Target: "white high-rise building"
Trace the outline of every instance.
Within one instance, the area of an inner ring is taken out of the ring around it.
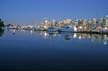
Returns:
[[[49,22],[48,18],[44,18],[44,24],[49,24]]]
[[[97,22],[96,18],[93,18],[92,20],[92,24],[95,25],[96,25],[96,20]]]

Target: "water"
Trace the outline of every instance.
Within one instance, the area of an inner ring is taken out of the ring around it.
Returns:
[[[58,32],[53,33],[41,32],[30,31],[18,30],[19,31],[13,30],[5,30],[0,31],[0,69],[17,70],[22,70],[20,69],[29,70],[46,70],[51,69],[49,70],[54,70],[59,69],[57,70],[72,69],[107,69],[108,67],[108,35],[91,34],[87,34],[65,33],[56,33]]]

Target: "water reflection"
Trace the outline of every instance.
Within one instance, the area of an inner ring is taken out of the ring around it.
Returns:
[[[69,35],[65,35],[64,39],[66,40],[70,40],[71,38],[71,36]]]
[[[52,37],[53,38],[54,37],[58,37],[58,36],[64,37],[64,40],[79,39],[80,40],[87,39],[91,40],[93,43],[96,39],[98,41],[102,41],[104,45],[105,43],[105,46],[108,42],[108,35],[106,34],[92,34],[78,33],[67,33],[63,34],[59,33],[52,33],[44,32],[40,32],[41,35],[46,38],[47,36],[47,38]],[[39,33],[39,32],[38,31],[38,33]],[[63,36],[63,35],[64,35],[65,36]]]
[[[14,29],[8,29],[6,30],[12,32],[12,35],[15,35],[18,30]]]
[[[81,40],[86,39],[92,40],[90,41],[94,42],[96,40],[104,42],[102,43],[106,45],[108,42],[108,35],[106,34],[93,34],[79,33],[65,33],[61,32],[63,33],[56,32],[52,32],[40,31],[36,31],[30,30],[29,33],[33,35],[32,32],[33,34],[33,32],[38,34],[44,38],[50,38],[59,37],[63,37],[65,41],[66,40],[77,39]],[[19,30],[11,29],[7,31],[11,31],[14,36],[17,32],[15,31],[21,31],[19,32],[23,31],[24,32],[29,30]],[[2,36],[4,32],[3,28],[1,31],[0,29],[0,36]]]
[[[59,33],[57,32],[49,32],[49,33],[45,31],[41,31],[39,32],[38,30],[38,32],[41,36],[45,38],[48,38],[53,37],[51,38],[59,36]]]
[[[89,39],[93,42],[96,40],[101,41],[106,45],[108,42],[108,35],[104,34],[88,34],[87,34],[78,33],[73,35],[76,35],[76,38],[83,39]]]

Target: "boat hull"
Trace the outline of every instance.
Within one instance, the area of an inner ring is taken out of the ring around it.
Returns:
[[[74,30],[72,29],[68,29],[62,28],[57,31],[62,32],[74,32]]]

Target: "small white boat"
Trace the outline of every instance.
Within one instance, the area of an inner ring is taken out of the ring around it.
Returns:
[[[6,28],[10,29],[19,29],[19,27],[17,26],[10,26]]]
[[[33,30],[34,27],[32,26],[23,26],[22,29],[25,30]]]

